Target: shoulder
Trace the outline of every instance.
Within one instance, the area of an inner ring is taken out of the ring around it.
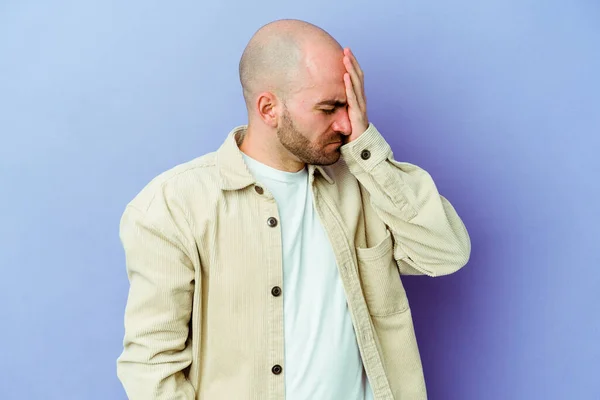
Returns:
[[[173,167],[160,173],[148,182],[144,186],[127,205],[126,207],[132,207],[143,213],[145,213],[158,203],[163,204],[175,202],[185,202],[188,197],[193,196],[200,192],[207,191],[219,185],[219,178],[216,163],[216,152],[211,152]]]

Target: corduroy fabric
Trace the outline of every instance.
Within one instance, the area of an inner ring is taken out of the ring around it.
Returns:
[[[272,372],[275,365],[284,366],[283,295],[273,296],[271,292],[274,286],[283,287],[280,230],[272,218],[279,219],[276,203],[268,191],[255,190],[256,183],[246,167],[238,147],[246,127],[238,126],[232,130],[220,149],[166,171],[150,181],[126,207],[120,222],[120,236],[125,252],[130,289],[125,312],[124,349],[117,361],[117,372],[130,400],[171,399],[227,399],[284,400],[284,369],[279,375]],[[400,275],[425,274],[433,277],[453,273],[465,265],[470,257],[471,245],[467,230],[449,201],[439,194],[430,175],[416,165],[395,161],[390,146],[371,123],[367,130],[356,140],[343,146],[340,161],[328,167],[308,166],[315,207],[334,250],[364,366],[376,400],[405,399],[427,399],[425,383],[409,305]]]

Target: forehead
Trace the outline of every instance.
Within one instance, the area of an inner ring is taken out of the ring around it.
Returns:
[[[345,101],[346,97],[343,76],[346,71],[343,61],[343,51],[334,52],[330,51],[315,51],[306,55],[304,62],[304,72],[301,84],[302,89],[299,93],[307,101],[316,103],[325,100],[334,100]]]

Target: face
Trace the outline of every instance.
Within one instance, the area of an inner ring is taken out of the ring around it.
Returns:
[[[303,132],[297,126],[286,107],[281,118],[281,122],[277,130],[277,135],[282,145],[291,153],[302,162],[307,164],[322,165],[329,165],[337,162],[341,154],[339,149],[343,143],[344,134],[334,131],[317,135],[314,131],[310,132]]]
[[[277,132],[278,139],[286,149],[303,163],[318,165],[329,165],[337,162],[340,156],[340,147],[345,143],[347,136],[352,132],[346,106],[346,97],[343,76],[345,69],[342,60],[343,54],[341,50],[333,54],[322,55],[316,54],[311,58],[307,56],[307,73],[302,75],[302,82],[298,85],[299,89],[292,92],[284,106]]]

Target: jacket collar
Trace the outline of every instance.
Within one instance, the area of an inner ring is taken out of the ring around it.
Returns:
[[[242,189],[255,183],[255,179],[248,169],[245,163],[241,152],[239,146],[243,140],[247,125],[241,125],[232,129],[224,142],[217,151],[216,158],[217,167],[219,171],[221,179],[221,188],[224,190],[235,190]],[[335,184],[330,167],[323,166],[308,165],[308,170],[309,176],[313,177],[316,173],[322,175],[329,184]]]

